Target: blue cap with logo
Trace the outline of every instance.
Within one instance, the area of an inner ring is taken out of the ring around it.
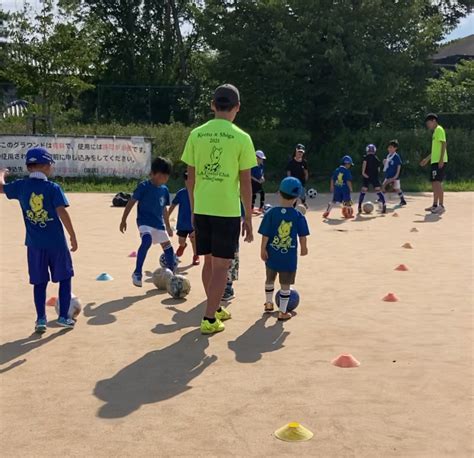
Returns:
[[[352,156],[346,155],[341,159],[341,164],[349,164],[354,165],[353,161],[351,157]]]
[[[37,164],[51,164],[56,163],[51,155],[45,148],[41,147],[36,147],[28,150],[26,154],[26,165]]]
[[[280,191],[293,197],[298,197],[301,195],[302,191],[302,185],[299,179],[298,179],[294,177],[286,177],[281,181],[279,189]]]

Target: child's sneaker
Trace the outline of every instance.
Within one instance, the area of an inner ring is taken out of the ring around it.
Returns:
[[[436,214],[441,214],[445,212],[446,211],[443,205],[438,205],[438,206],[433,208],[431,211],[431,213]]]
[[[181,257],[183,254],[187,246],[186,242],[184,246],[182,246],[180,245],[177,250],[176,252],[176,256],[179,257]]]
[[[47,328],[47,323],[46,319],[40,319],[36,321],[35,326],[35,332],[39,334],[42,334],[46,332]]]
[[[223,321],[231,319],[232,317],[231,313],[224,308],[221,307],[221,311],[217,311],[215,314],[216,321],[217,320]]]
[[[210,323],[207,319],[202,319],[200,327],[201,333],[201,334],[208,335],[224,331],[225,329],[225,325],[218,319],[216,319],[214,323]]]
[[[327,211],[325,211],[322,216],[324,217],[322,218],[327,218],[329,216],[329,212]]]
[[[438,207],[433,205],[431,206],[430,206],[426,208],[425,209],[426,212],[434,212],[432,211]]]
[[[403,198],[402,198],[400,202],[400,206],[406,206],[407,204],[406,200]]]
[[[274,304],[271,302],[266,302],[264,305],[264,312],[267,313],[272,313],[274,310]]]
[[[232,287],[228,286],[227,286],[222,297],[222,300],[226,302],[234,298],[234,291]]]
[[[362,213],[362,207],[360,206],[358,206],[358,210],[357,213],[360,214]]]
[[[278,314],[278,320],[281,321],[285,321],[291,319],[292,317],[291,313],[285,312],[287,313],[284,313],[280,311]]]
[[[71,319],[67,318],[60,317],[57,321],[58,325],[62,327],[71,329],[74,328],[75,324],[75,321]]]
[[[200,259],[198,255],[194,255],[196,256],[193,256],[193,259],[192,264],[195,265],[195,266],[200,265]]]
[[[132,281],[134,286],[138,287],[142,287],[142,275],[137,273],[133,273],[132,276]]]

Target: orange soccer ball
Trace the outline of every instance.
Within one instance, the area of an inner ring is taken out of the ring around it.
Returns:
[[[353,208],[350,206],[343,206],[342,209],[342,213],[343,217],[348,219],[353,217]]]

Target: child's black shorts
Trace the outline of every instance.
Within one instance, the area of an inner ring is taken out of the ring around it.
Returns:
[[[445,171],[448,163],[444,163],[444,166],[440,169],[438,163],[434,163],[432,164],[431,165],[431,172],[430,181],[433,182],[437,181],[438,182],[443,182],[443,181],[445,177]]]
[[[215,257],[226,259],[234,259],[237,250],[240,233],[241,221],[241,217],[221,217],[195,214],[195,227],[197,255],[211,255]]]
[[[177,237],[181,237],[185,238],[193,234],[194,230],[188,231],[190,230],[177,230],[176,233],[179,236]]]
[[[380,182],[378,177],[371,177],[367,178],[363,177],[363,182],[362,187],[367,188],[369,188],[371,184],[373,187],[374,188],[380,188],[381,186]]]

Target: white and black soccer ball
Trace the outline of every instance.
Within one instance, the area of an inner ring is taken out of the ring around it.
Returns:
[[[186,297],[189,293],[191,289],[191,285],[189,280],[185,276],[181,275],[173,275],[167,284],[167,290],[171,297],[176,299],[180,299]]]
[[[160,290],[166,290],[169,280],[173,277],[173,273],[170,269],[166,268],[159,268],[153,272],[152,280],[154,285]]]
[[[169,268],[171,267],[167,265],[166,261],[166,257],[164,253],[160,256],[159,260],[160,266],[164,269]],[[178,264],[180,262],[178,257],[177,257],[175,253],[174,258],[174,265],[172,270],[174,270],[174,269]]]
[[[307,190],[307,196],[312,199],[316,197],[317,195],[317,191],[313,188],[309,188],[311,189]]]
[[[69,306],[68,317],[70,319],[76,319],[77,317],[80,313],[82,309],[82,305],[78,297],[76,297],[73,293],[71,296],[70,308]],[[55,304],[55,310],[59,317],[60,307],[60,302],[58,297]]]

